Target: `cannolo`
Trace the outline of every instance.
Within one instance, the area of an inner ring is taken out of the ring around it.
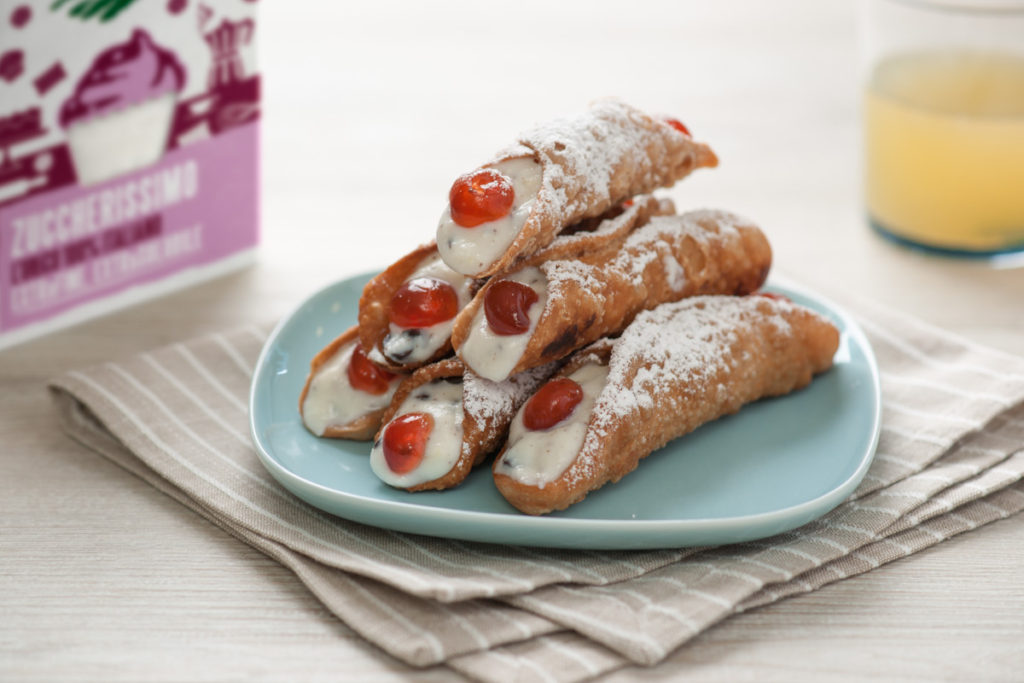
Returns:
[[[563,229],[586,218],[596,216],[630,197],[674,184],[697,168],[717,166],[717,157],[706,144],[695,142],[683,125],[674,119],[652,117],[619,101],[604,101],[575,119],[554,121],[522,135],[515,144],[478,169],[459,177],[450,189],[449,202],[437,227],[437,244],[442,258],[453,270],[475,277],[485,277],[510,268],[552,242]]]
[[[472,469],[501,446],[507,434],[508,426],[519,407],[557,368],[556,363],[526,372],[498,384],[469,373],[459,360],[453,358],[420,368],[400,385],[386,411],[370,455],[371,468],[380,479],[391,486],[414,491],[451,488],[461,483]]]
[[[400,259],[367,283],[360,298],[358,315],[360,343],[372,361],[390,369],[408,372],[447,355],[451,352],[450,336],[455,317],[469,302],[479,285],[476,281],[450,269],[440,258],[435,243],[420,247]]]
[[[821,315],[787,301],[756,295],[743,297],[705,296],[687,299],[641,313],[618,340],[602,340],[572,356],[560,372],[525,403],[512,422],[507,444],[493,465],[494,480],[501,494],[516,508],[528,514],[541,514],[566,508],[594,490],[631,472],[643,458],[673,439],[762,397],[782,395],[808,384],[813,375],[829,368],[840,338],[837,329]]]
[[[646,224],[633,230],[622,242],[614,242],[574,259],[543,260],[544,252],[517,271],[491,278],[456,320],[451,339],[459,357],[477,374],[495,381],[561,357],[604,336],[614,335],[626,327],[638,312],[668,302],[699,294],[746,294],[762,286],[771,265],[771,249],[763,233],[748,220],[727,212],[703,210],[676,216],[655,216]]]
[[[379,428],[382,416],[404,376],[388,371],[369,361],[357,339],[357,329],[354,325],[331,342],[312,359],[310,372],[299,398],[299,408],[305,427],[318,436],[359,440],[370,440]]]

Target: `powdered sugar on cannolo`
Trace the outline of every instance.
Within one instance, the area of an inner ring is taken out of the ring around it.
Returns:
[[[753,328],[749,298],[707,296],[667,305],[642,313],[615,343],[609,364],[608,381],[598,398],[589,430],[573,469],[577,477],[587,474],[596,466],[595,454],[619,421],[654,409],[671,410],[696,395],[698,388],[706,387],[709,379],[738,365],[731,352],[739,330]],[[795,309],[789,301],[774,301],[771,306],[765,306],[756,318],[758,325],[770,325],[782,335],[790,335],[791,327],[784,313]],[[709,387],[717,402],[731,403],[740,399],[727,394],[731,389],[721,382]]]
[[[717,165],[717,159],[711,150],[663,120],[656,119],[621,102],[607,101],[598,103],[581,116],[550,122],[522,135],[518,143],[500,153],[495,160],[455,181],[436,236],[442,256],[454,270],[482,278],[511,267],[551,243],[565,228],[586,218],[597,216],[629,197],[673,184],[697,168]],[[489,169],[502,170],[503,164],[531,159],[539,170],[538,187],[528,200],[530,209],[523,217],[516,213],[527,205],[516,188],[515,205],[508,200],[514,177],[497,178]]]
[[[672,387],[684,387],[681,398],[673,394],[666,399],[674,402],[685,399],[692,390],[734,363],[730,350],[740,328],[752,326],[748,299],[740,297],[721,297],[707,296],[667,305],[643,312],[615,343],[609,364],[608,382],[597,401],[598,409],[582,453],[593,450],[616,421],[639,410],[651,410],[656,400],[667,395]],[[787,334],[791,328],[781,311],[792,310],[793,304],[781,301],[758,317],[758,324],[770,324],[783,334]]]
[[[540,269],[545,275],[553,297],[561,296],[567,281],[571,280],[591,291],[601,291],[601,283],[613,275],[635,287],[642,287],[645,268],[659,260],[671,291],[682,292],[687,283],[686,269],[676,256],[675,242],[688,238],[701,245],[707,245],[711,239],[723,242],[738,239],[739,235],[736,225],[742,220],[733,214],[714,210],[699,210],[676,216],[654,216],[649,222],[630,233],[619,252],[609,261],[554,260],[541,264]],[[712,233],[706,226],[710,223],[716,227]]]
[[[515,375],[504,381],[494,382],[471,372],[465,372],[464,377],[463,407],[466,415],[481,424],[495,420],[507,420],[537,388],[542,383],[557,369],[557,364],[553,363]]]
[[[623,242],[636,227],[645,223],[654,215],[675,215],[675,205],[670,199],[656,197],[652,195],[639,195],[610,210],[601,216],[589,218],[568,228],[549,245],[524,261],[522,265],[532,265],[555,260],[576,259]]]

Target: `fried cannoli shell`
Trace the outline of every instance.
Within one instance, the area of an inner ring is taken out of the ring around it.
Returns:
[[[580,450],[562,475],[542,486],[524,484],[496,470],[494,480],[500,492],[516,508],[529,514],[541,514],[566,508],[607,483],[617,481],[637,467],[640,460],[672,440],[722,416],[737,412],[742,405],[765,397],[783,395],[807,385],[814,375],[829,368],[839,343],[839,331],[821,315],[795,304],[756,295],[744,297],[699,297],[665,305],[640,315],[618,341],[603,340],[575,355],[561,373],[566,374],[595,359],[609,366],[608,381],[596,400]]]
[[[597,217],[586,219],[564,231],[549,245],[522,262],[522,266],[553,260],[573,259],[614,247],[621,244],[635,228],[645,224],[654,216],[675,214],[676,210],[672,200],[645,194],[637,196]]]
[[[371,439],[380,427],[382,417],[388,406],[385,406],[369,412],[343,425],[332,425],[327,427],[321,436],[328,438],[336,438],[367,441]],[[327,362],[347,344],[356,340],[358,335],[358,326],[353,326],[338,336],[314,356],[311,362],[310,371],[299,397],[299,406],[300,416],[304,411],[304,405],[314,377],[322,366]]]
[[[666,123],[622,102],[607,100],[595,104],[584,114],[572,119],[555,121],[523,134],[517,144],[498,154],[485,168],[515,158],[531,158],[541,165],[541,187],[531,212],[519,233],[501,257],[474,276],[482,277],[508,270],[549,244],[567,227],[587,218],[601,215],[617,204],[634,196],[672,185],[699,167],[715,167],[719,161],[711,148],[678,131]]]
[[[555,364],[515,376],[501,383],[495,383],[472,374],[458,358],[449,358],[418,369],[400,384],[390,404],[384,412],[374,440],[380,440],[389,422],[395,418],[404,401],[419,387],[435,380],[458,377],[462,379],[463,399],[462,443],[459,457],[454,466],[443,476],[406,488],[412,492],[426,490],[441,490],[454,487],[462,482],[473,468],[499,449],[504,442],[512,419],[521,405],[558,368]]]
[[[772,262],[771,246],[762,231],[750,221],[729,212],[702,210],[679,215],[653,216],[647,224],[635,228],[625,241],[610,243],[577,259],[529,260],[523,266],[537,265],[548,280],[547,303],[512,374],[561,358],[595,340],[621,332],[638,313],[667,302],[704,294],[746,294],[757,290],[764,283]],[[473,328],[474,319],[489,290],[500,278],[492,278],[456,319],[451,338],[457,353]]]
[[[394,294],[425,260],[437,254],[436,242],[432,241],[417,248],[394,263],[372,279],[365,285],[359,301],[358,314],[358,323],[360,342],[364,349],[380,349],[382,342],[389,331],[390,315],[390,303]],[[420,362],[411,362],[407,364],[398,364],[388,361],[383,354],[375,360],[381,366],[397,372],[410,372],[417,368],[449,355],[452,349],[450,341],[440,347],[431,357]],[[385,362],[380,362],[380,358],[384,358]]]

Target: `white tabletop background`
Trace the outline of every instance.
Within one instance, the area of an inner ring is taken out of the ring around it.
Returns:
[[[268,680],[449,680],[447,670],[414,671],[363,643],[326,611],[288,571],[59,433],[44,387],[45,378],[71,368],[109,360],[202,333],[281,317],[320,285],[381,266],[430,238],[453,177],[486,160],[517,132],[547,118],[579,111],[592,99],[615,95],[645,109],[673,114],[718,151],[721,167],[697,173],[669,193],[681,208],[720,207],[748,215],[764,228],[775,247],[775,271],[831,295],[867,297],[1016,355],[1024,355],[1024,270],[939,259],[895,247],[871,233],[864,220],[860,184],[858,3],[796,1],[559,2],[531,0],[512,3],[435,2],[263,2],[257,30],[265,98],[263,123],[263,244],[255,267],[0,353],[0,679],[13,681]],[[1024,520],[1012,517],[865,575],[730,620],[702,635],[657,669],[616,673],[611,680],[864,680],[1020,680],[1024,656]]]

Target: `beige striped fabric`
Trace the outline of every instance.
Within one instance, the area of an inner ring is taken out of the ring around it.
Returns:
[[[584,680],[628,665],[655,665],[701,631],[730,616],[861,573],[1024,509],[1024,360],[974,345],[871,304],[852,307],[877,353],[883,385],[883,427],[875,462],[856,494],[825,517],[792,532],[760,541],[722,547],[631,552],[594,552],[498,546],[430,538],[382,530],[335,518],[303,503],[276,484],[259,464],[249,440],[246,403],[251,371],[267,333],[262,328],[243,329],[177,344],[133,358],[66,374],[50,386],[67,433],[293,570],[318,598],[353,631],[411,666],[443,665],[479,681],[544,680],[562,683]]]

